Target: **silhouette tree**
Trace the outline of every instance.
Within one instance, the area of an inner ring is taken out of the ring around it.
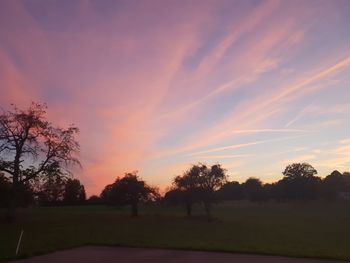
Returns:
[[[26,183],[25,184],[21,184],[18,188],[17,195],[17,205],[25,207],[29,205],[34,203],[34,193],[30,185],[31,184]],[[8,207],[10,201],[11,195],[11,183],[9,179],[3,174],[5,173],[0,173],[0,207]]]
[[[100,195],[101,202],[108,205],[114,205],[115,203],[115,202],[112,197],[113,197],[112,194],[113,184],[108,184],[110,185],[106,185],[104,189],[102,191]]]
[[[217,164],[213,165],[209,168],[205,165],[202,164],[200,168],[201,174],[200,178],[200,182],[203,194],[203,201],[206,212],[207,215],[210,220],[211,216],[211,205],[215,198],[214,192],[221,188],[227,181],[227,179],[226,170],[222,168],[220,164]]]
[[[89,197],[86,202],[89,205],[98,205],[102,204],[102,201],[100,197],[96,195],[93,195]]]
[[[31,187],[36,197],[37,201],[40,205],[50,206],[51,205],[58,205],[62,203],[64,198],[65,186],[67,181],[67,177],[63,174],[59,166],[57,166],[56,169],[52,169],[49,173],[45,172],[41,175],[31,180]]]
[[[325,198],[333,200],[339,197],[337,196],[343,192],[350,192],[350,174],[346,172],[343,173],[343,174],[336,170],[329,175],[324,178],[323,183],[323,193]]]
[[[81,185],[81,189],[80,194],[78,197],[79,197],[79,203],[81,204],[85,203],[86,199],[86,193],[84,185]]]
[[[66,182],[64,188],[63,202],[67,205],[73,205],[82,204],[86,199],[86,195],[84,186],[82,185],[78,179],[73,179],[69,178]]]
[[[184,192],[179,189],[174,188],[170,188],[165,194],[162,200],[164,202],[167,204],[172,205],[180,205],[185,203],[184,196]]]
[[[46,120],[46,105],[33,102],[29,108],[25,110],[21,110],[14,106],[12,111],[3,111],[0,117],[0,171],[4,172],[6,176],[10,178],[11,186],[8,214],[8,219],[13,220],[15,216],[16,201],[18,197],[19,189],[33,179],[41,175],[50,174],[51,170],[57,169],[57,167],[67,167],[71,164],[80,164],[75,155],[79,150],[79,145],[75,139],[75,135],[78,131],[78,128],[71,126],[65,129],[54,126]]]
[[[284,196],[280,196],[281,199],[288,199],[301,200],[314,199],[320,196],[320,191],[321,179],[315,176],[317,173],[316,169],[307,163],[293,163],[295,164],[288,165],[283,173],[284,178],[278,182],[279,192]]]
[[[269,200],[274,199],[278,200],[277,183],[273,182],[275,183],[267,183],[263,184],[263,200],[261,201],[265,201]]]
[[[287,166],[284,171],[283,174],[285,176],[286,180],[292,180],[302,178],[310,178],[317,174],[317,170],[307,163],[294,163],[292,164]]]
[[[186,208],[187,215],[191,217],[192,211],[192,207],[194,203],[199,201],[200,199],[199,195],[201,194],[201,178],[200,180],[201,167],[198,165],[194,165],[181,176],[176,176],[173,181],[174,188],[172,191],[172,195],[177,198],[177,200],[181,201],[185,204]],[[174,195],[175,192],[175,196]]]
[[[181,200],[183,200],[186,206],[187,215],[190,216],[192,211],[192,207],[194,203],[199,201],[203,202],[208,218],[212,217],[211,216],[211,205],[215,198],[214,192],[217,190],[226,182],[227,178],[225,171],[220,164],[213,165],[209,168],[204,164],[200,163],[192,166],[189,170],[185,172],[183,176],[178,176],[174,178],[173,184],[175,189],[177,189],[177,194],[181,193],[182,197]]]
[[[145,202],[155,200],[159,198],[159,194],[157,189],[153,188],[146,184],[146,182],[142,180],[137,176],[137,172],[130,173],[126,173],[123,178],[117,178],[115,182],[111,185],[107,185],[101,194],[101,198],[110,204],[117,205],[131,205],[131,217],[138,217],[138,204],[141,202]]]
[[[217,192],[217,196],[219,200],[240,200],[244,198],[243,194],[243,190],[241,185],[239,182],[233,181],[232,182],[228,182],[223,185]]]
[[[9,199],[10,193],[11,185],[9,181],[2,172],[1,174],[0,172],[0,207],[4,207],[8,206]]]
[[[245,198],[249,200],[254,202],[266,200],[265,199],[263,184],[260,179],[252,177],[249,177],[242,185],[243,191]]]
[[[66,178],[64,177],[59,176],[55,175],[56,176],[51,176],[44,179],[45,180],[40,190],[37,195],[38,195],[39,203],[45,205],[57,205],[61,203],[62,203],[64,196],[65,190]]]

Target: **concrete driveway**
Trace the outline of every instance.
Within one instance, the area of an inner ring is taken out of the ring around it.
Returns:
[[[86,246],[78,248],[56,252],[46,255],[15,261],[19,263],[42,263],[46,262],[55,263],[95,263],[99,262],[110,263],[114,262],[123,263],[123,262],[130,263],[184,263],[188,262],[195,263],[226,263],[230,262],[255,263],[328,263],[335,262],[339,263],[339,261],[325,260],[290,258],[286,257],[268,256],[252,255],[236,254],[211,252],[189,251],[154,249],[115,247]]]

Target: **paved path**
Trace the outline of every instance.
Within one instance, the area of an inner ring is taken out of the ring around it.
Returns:
[[[291,258],[285,257],[269,256],[249,255],[211,252],[187,251],[171,250],[116,247],[87,246],[78,248],[56,252],[46,255],[34,257],[17,261],[19,263],[42,263],[46,262],[55,263],[98,263],[96,262],[110,263],[114,262],[123,263],[185,263],[189,262],[194,263],[241,263],[239,262],[246,263],[339,263],[339,261]]]

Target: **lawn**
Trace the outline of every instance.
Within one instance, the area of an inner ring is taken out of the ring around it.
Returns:
[[[129,210],[103,206],[59,207],[54,207],[19,209],[17,223],[10,225],[3,221],[5,211],[0,211],[0,262],[14,258],[17,241],[22,228],[24,232],[19,258],[87,244],[186,249],[266,254],[307,257],[342,259],[350,260],[350,203],[330,203],[278,204],[274,203],[262,204],[254,204],[246,202],[234,202],[216,205],[213,209],[213,213],[216,219],[210,222],[203,216],[201,207],[195,207],[195,216],[187,219],[182,208],[142,207],[140,218],[129,218]]]

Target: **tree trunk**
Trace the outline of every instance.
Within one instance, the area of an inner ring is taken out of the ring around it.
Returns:
[[[16,201],[18,193],[19,178],[20,172],[20,149],[16,149],[16,154],[14,162],[14,171],[12,181],[12,186],[10,191],[10,195],[7,214],[6,218],[8,222],[14,222],[15,220]]]
[[[133,217],[137,217],[138,215],[138,205],[137,203],[133,203],[131,206],[131,216]]]
[[[191,216],[192,212],[192,207],[191,203],[186,203],[186,206],[187,216]]]
[[[11,189],[9,199],[8,208],[6,216],[6,220],[10,223],[14,222],[15,220],[16,201],[17,191],[17,183],[13,183]]]

